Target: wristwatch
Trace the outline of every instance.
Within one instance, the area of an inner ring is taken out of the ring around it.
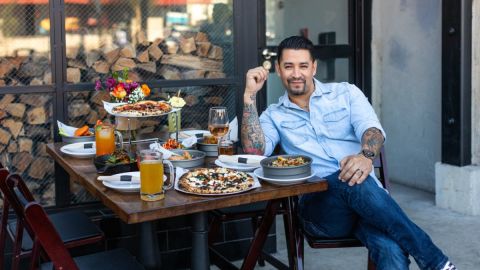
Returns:
[[[362,149],[362,151],[360,153],[367,158],[372,160],[372,162],[375,158],[375,154],[374,152],[367,149]]]

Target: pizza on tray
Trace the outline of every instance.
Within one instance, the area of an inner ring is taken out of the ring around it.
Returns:
[[[203,194],[228,194],[241,192],[252,188],[254,184],[254,178],[246,173],[219,167],[217,168],[200,168],[192,170],[184,174],[179,180],[178,184],[180,189],[190,193]]]
[[[120,114],[128,116],[154,116],[164,114],[169,112],[173,109],[167,102],[146,100],[145,101],[141,101],[131,104],[125,104],[114,107],[112,111],[113,113]]]

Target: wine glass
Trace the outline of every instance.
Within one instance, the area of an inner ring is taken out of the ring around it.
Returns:
[[[209,111],[208,129],[213,136],[217,138],[217,145],[220,140],[220,138],[224,136],[228,133],[229,129],[229,121],[227,109],[226,107],[212,107]]]

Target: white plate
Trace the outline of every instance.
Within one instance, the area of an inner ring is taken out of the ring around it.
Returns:
[[[192,136],[196,136],[198,134],[202,134],[202,139],[203,137],[203,135],[211,135],[209,131],[207,130],[182,130],[180,131],[179,132],[179,140],[180,142],[185,139]],[[176,138],[176,134],[175,132],[171,134],[170,137],[171,138],[175,139]],[[201,139],[198,137],[197,137],[197,138]]]
[[[291,179],[275,179],[264,177],[262,168],[257,168],[259,169],[254,170],[253,174],[257,176],[259,178],[272,184],[277,185],[284,186],[297,184],[305,182],[307,180],[315,175],[316,174],[312,172],[312,174],[308,176],[299,178]]]
[[[217,166],[230,169],[239,170],[237,171],[251,172],[257,168],[259,167],[253,166],[252,166],[244,164],[241,165],[237,164],[229,163],[225,163],[217,159],[214,162]]]
[[[232,157],[236,158],[238,161],[238,158],[244,158],[248,159],[251,158],[262,159],[266,158],[265,156],[255,155],[243,154],[239,154],[241,155],[232,155]],[[236,163],[228,162],[221,162],[229,166],[244,167],[252,167],[257,168],[261,166],[254,166],[250,164],[247,164],[235,162]]]
[[[123,183],[119,181],[118,182],[114,181],[102,181],[103,185],[114,190],[121,192],[131,193],[132,192],[139,192],[140,190],[140,183]],[[163,175],[164,182],[167,178],[166,175]]]
[[[232,193],[214,194],[200,194],[186,191],[180,188],[178,184],[178,180],[175,181],[175,185],[174,186],[175,190],[176,190],[183,193],[195,195],[204,196],[223,196],[228,195],[241,193],[249,191],[259,187],[261,187],[261,185],[258,179],[254,174],[250,173],[247,173],[254,178],[254,184],[249,188],[245,190],[233,192]],[[175,179],[180,179],[181,176],[179,176]],[[189,171],[184,171],[184,173],[188,172]]]
[[[80,158],[89,158],[94,157],[96,153],[95,142],[78,142],[79,143],[74,143],[65,145],[60,148],[60,151],[65,154],[73,157]],[[93,144],[92,148],[84,148],[85,143],[86,144],[91,144],[93,143]]]

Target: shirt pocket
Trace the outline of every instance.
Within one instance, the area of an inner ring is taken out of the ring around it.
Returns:
[[[304,120],[300,120],[298,121],[287,121],[283,122],[280,124],[282,128],[283,137],[288,141],[294,145],[298,145],[302,144],[306,142],[308,138],[308,129],[307,122]]]
[[[349,111],[345,108],[341,108],[333,111],[328,112],[323,115],[323,120],[328,131],[329,137],[339,139],[343,139],[347,136],[352,132],[352,127],[350,122],[350,118]]]

